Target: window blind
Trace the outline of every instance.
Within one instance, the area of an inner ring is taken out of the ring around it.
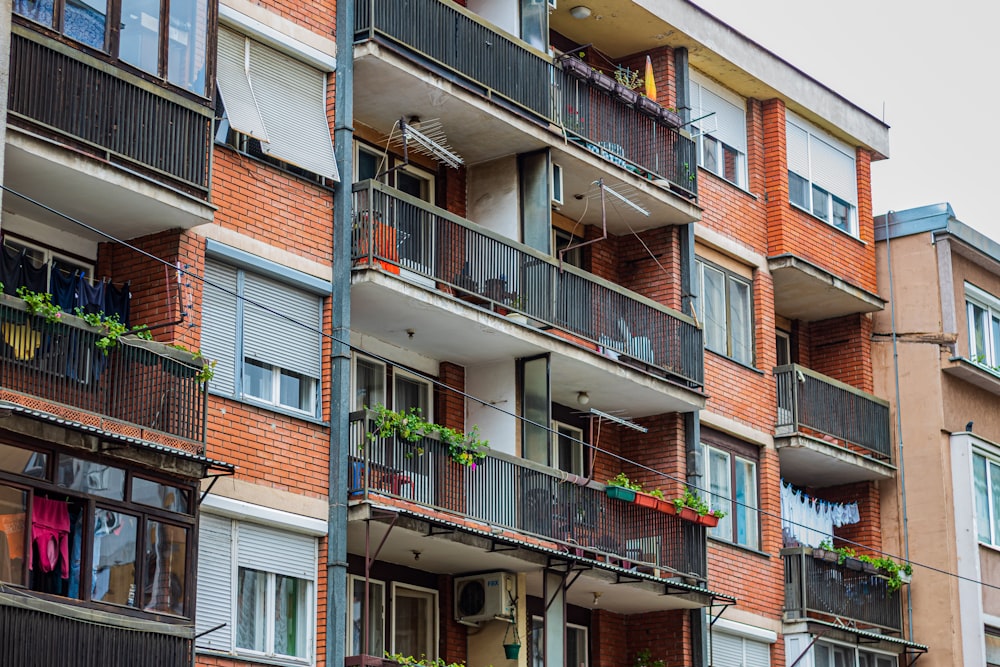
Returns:
[[[218,49],[217,76],[218,86],[230,125],[239,132],[255,138],[266,144],[269,140],[249,78],[246,59],[247,41],[245,37],[220,25],[218,35]]]
[[[233,602],[232,587],[232,520],[203,513],[199,521],[199,546],[197,576],[196,631],[199,635],[214,627],[224,623],[223,627],[200,636],[196,641],[197,647],[227,652],[232,650],[232,606]]]
[[[317,555],[317,543],[315,538],[251,523],[240,523],[238,529],[237,561],[240,567],[269,572],[311,581],[316,579]]]
[[[321,324],[321,299],[317,296],[263,276],[244,272],[243,295],[249,300],[244,303],[243,332],[244,356],[316,379],[321,378],[322,348],[319,331]],[[260,304],[288,317],[290,321],[254,304]]]
[[[206,260],[204,276],[206,281],[203,291],[202,303],[201,350],[206,359],[217,361],[214,376],[210,383],[212,390],[229,395],[236,395],[235,372],[241,362],[237,357],[236,325],[238,316],[237,283],[237,270],[231,266]]]

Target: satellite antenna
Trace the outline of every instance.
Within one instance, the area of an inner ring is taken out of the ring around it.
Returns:
[[[572,243],[559,250],[559,267],[562,272],[563,257],[568,251],[601,241],[606,240],[608,236],[607,229],[606,202],[605,194],[609,194],[621,201],[643,215],[648,217],[650,215],[649,211],[643,208],[638,204],[634,202],[624,195],[604,184],[603,178],[592,183],[592,185],[597,185],[599,190],[601,201],[602,229],[602,236],[586,241],[574,244]]]
[[[436,119],[424,121],[416,121],[412,117],[409,122],[404,118],[400,118],[399,122],[400,132],[400,138],[394,143],[402,145],[404,156],[404,164],[408,163],[408,153],[411,148],[416,152],[429,157],[452,168],[456,169],[464,164],[463,158],[455,152],[449,144],[440,121]],[[415,126],[419,122],[419,129]]]
[[[590,412],[602,418],[643,433],[647,433],[649,429],[633,422],[607,413],[591,407]]]

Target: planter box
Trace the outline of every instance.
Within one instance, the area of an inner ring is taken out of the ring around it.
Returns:
[[[608,497],[631,503],[636,499],[636,491],[619,486],[607,486],[605,491]]]
[[[621,84],[621,83],[616,82],[615,87],[614,94],[626,104],[632,106],[636,104],[640,95],[637,91]]]
[[[562,69],[568,74],[576,78],[586,81],[590,80],[592,69],[583,61],[575,57],[567,56],[561,60]]]
[[[693,522],[697,522],[699,518],[697,511],[692,508],[688,507],[683,507],[677,512],[681,519]]]
[[[646,493],[637,492],[635,498],[634,503],[640,506],[656,509],[658,499]]]
[[[839,560],[839,556],[836,552],[819,548],[814,548],[812,551],[812,556],[816,559],[828,562],[835,563]]]
[[[714,527],[718,525],[720,519],[714,515],[710,513],[699,516],[697,522],[701,525],[709,527]]]
[[[849,569],[855,571],[863,571],[865,563],[855,558],[847,557],[844,562],[844,565]]]
[[[862,561],[862,571],[868,574],[879,574],[879,569],[874,565],[868,562]]]
[[[635,108],[640,112],[655,118],[659,118],[662,107],[655,101],[643,96],[640,96],[635,103]]]
[[[682,117],[676,112],[666,108],[661,107],[660,111],[659,120],[666,125],[675,129],[680,128],[683,123]]]
[[[599,90],[609,93],[613,93],[617,82],[613,77],[603,72],[596,70],[591,70],[590,81],[592,86]]]
[[[656,509],[662,513],[671,514],[676,514],[677,512],[674,504],[670,501],[657,499]]]
[[[908,574],[903,571],[898,571],[898,577],[901,583],[906,584],[910,584],[912,580],[912,573]]]

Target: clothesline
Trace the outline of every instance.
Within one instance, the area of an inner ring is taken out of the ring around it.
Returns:
[[[783,539],[786,546],[804,545],[818,548],[824,541],[833,542],[833,528],[857,523],[861,520],[857,502],[843,503],[835,503],[812,497],[781,479],[781,515],[788,520],[783,529]]]

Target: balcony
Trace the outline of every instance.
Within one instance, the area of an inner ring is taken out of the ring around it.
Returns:
[[[785,622],[813,619],[828,622],[837,619],[898,634],[902,629],[902,597],[899,589],[890,592],[887,580],[882,576],[813,557],[811,548],[782,549],[785,569]]]
[[[95,345],[103,334],[76,317],[64,315],[55,323],[28,313],[22,300],[4,295],[0,299],[0,332],[4,342],[0,365],[0,400],[129,437],[138,438],[199,455],[204,451],[206,398],[199,375],[204,363],[189,353],[150,341],[122,338],[105,354]]]
[[[775,433],[775,444],[779,451],[782,475],[787,481],[804,486],[826,486],[890,478],[896,470],[891,464],[892,452],[889,403],[883,400],[804,367],[795,364],[774,368],[777,390],[778,418]]]
[[[357,269],[373,268],[392,276],[398,276],[471,305],[498,312],[513,311],[529,322],[531,329],[566,339],[605,358],[643,370],[692,391],[703,385],[703,348],[701,331],[690,318],[578,268],[560,264],[555,259],[377,182],[367,181],[354,186],[355,219],[352,258]],[[359,304],[358,326],[365,330],[364,304]],[[671,408],[661,393],[658,414]],[[457,352],[460,346],[439,350]]]
[[[139,622],[129,617],[66,605],[5,592],[0,594],[0,650],[0,665],[60,665],[66,667],[83,667],[97,663],[105,667],[132,667],[140,655],[142,664],[151,667],[187,667],[191,664],[193,628],[144,620]]]
[[[548,147],[564,170],[566,192],[587,192],[592,182],[605,176],[610,186],[633,192],[650,214],[627,220],[634,229],[644,229],[653,224],[681,224],[698,219],[696,184],[689,166],[696,164],[694,142],[660,120],[644,114],[621,99],[567,73],[547,55],[502,32],[469,10],[438,0],[356,0],[356,74],[355,109],[357,120],[387,134],[401,116],[440,119],[451,145],[472,165]],[[580,218],[585,203],[568,197],[561,210],[570,218]],[[393,103],[386,104],[384,90],[394,90]],[[631,215],[625,206],[622,215]]]
[[[60,212],[99,224],[103,229],[125,239],[170,228],[194,226],[211,220],[212,209],[208,202],[213,109],[160,88],[65,45],[15,23],[11,34],[8,147],[4,183]],[[5,197],[5,204],[30,218],[42,214],[15,197]]]
[[[884,308],[885,302],[877,295],[851,284],[834,274],[795,255],[785,254],[768,258],[768,266],[774,281],[775,312],[791,319],[806,321],[815,321],[834,318],[852,314],[877,312]]]
[[[685,599],[683,593],[708,593],[703,589],[707,568],[705,528],[674,515],[607,497],[603,486],[505,453],[492,451],[473,468],[453,462],[446,445],[429,437],[412,443],[392,438],[369,439],[365,428],[371,413],[353,412],[348,490],[352,504],[370,503],[437,526],[428,532],[396,521],[392,531],[417,530],[409,539],[393,533],[395,540],[386,541],[381,558],[412,564],[412,548],[422,551],[420,567],[438,572],[460,572],[488,568],[535,571],[530,557],[514,553],[520,549],[613,572],[617,578],[600,584],[602,607],[634,611],[663,608],[662,585],[678,586],[678,600],[665,603],[687,607],[700,605]],[[469,551],[470,542],[456,537],[454,542],[432,538],[457,531],[498,540],[486,553]],[[661,589],[652,599],[638,593],[636,588],[618,586],[632,574],[637,584],[657,582]],[[365,537],[358,535],[355,544],[365,544]],[[591,592],[578,593],[590,600]],[[379,539],[371,537],[373,548]]]

